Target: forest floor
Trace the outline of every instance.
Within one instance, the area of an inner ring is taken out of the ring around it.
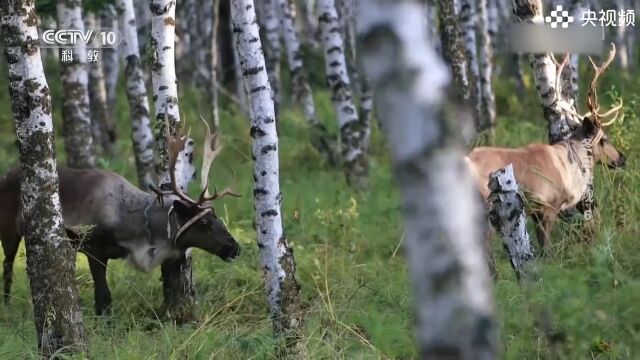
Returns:
[[[311,146],[304,118],[284,97],[279,127],[284,226],[295,253],[306,315],[306,342],[312,359],[417,358],[412,329],[412,301],[402,244],[403,232],[398,197],[383,137],[374,129],[371,159],[370,190],[362,195],[348,188],[340,170],[330,167]],[[627,154],[627,165],[623,170],[611,171],[598,165],[595,192],[601,215],[592,243],[579,241],[580,224],[563,224],[555,229],[549,251],[536,261],[538,280],[521,287],[516,280],[498,238],[493,242],[498,274],[494,284],[501,356],[508,359],[551,358],[636,358],[640,357],[640,122],[633,112],[640,104],[640,77],[623,77],[611,71],[602,79],[601,99],[609,104],[618,93],[626,102],[626,119],[609,130],[610,141]],[[223,99],[222,121],[225,149],[214,166],[214,178],[221,187],[232,181],[231,167],[238,173],[234,189],[244,196],[220,201],[215,208],[244,249],[239,259],[230,264],[196,249],[194,253],[199,323],[178,328],[158,319],[156,312],[162,301],[159,269],[149,274],[136,272],[123,261],[110,261],[108,275],[114,299],[114,314],[108,320],[93,316],[93,285],[85,257],[78,256],[77,277],[93,359],[266,359],[275,357],[253,222],[251,157],[248,119]],[[495,144],[516,147],[534,142],[546,142],[546,127],[529,73],[527,93],[518,95],[509,75],[498,76],[496,87],[498,122]],[[0,359],[38,358],[23,247],[16,261],[13,294],[10,306],[0,305]],[[114,157],[99,160],[99,166],[119,173],[136,183],[127,102],[121,86],[116,109],[119,137]],[[0,174],[17,164],[18,159],[7,91],[6,70],[0,71]],[[188,120],[197,141],[201,140],[199,113],[208,114],[207,101],[200,96],[204,92],[188,89],[180,98],[183,117]],[[65,163],[61,139],[60,90],[57,68],[46,72],[53,93],[59,161]],[[316,90],[319,118],[336,131],[328,93]],[[581,79],[592,76],[584,66]],[[323,87],[320,79],[315,89]]]

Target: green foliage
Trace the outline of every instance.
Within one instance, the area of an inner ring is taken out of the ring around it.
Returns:
[[[306,340],[312,359],[338,359],[417,358],[412,330],[412,302],[402,244],[402,221],[387,152],[381,136],[375,130],[372,143],[371,190],[359,195],[348,188],[339,169],[330,168],[310,144],[304,117],[284,98],[279,127],[284,220],[287,235],[295,251],[306,314]],[[553,234],[549,253],[536,261],[541,281],[519,287],[498,238],[494,243],[498,277],[494,287],[502,356],[509,359],[550,358],[636,358],[640,347],[640,250],[638,221],[640,217],[640,126],[636,113],[640,80],[625,80],[610,71],[603,80],[603,89],[617,88],[607,96],[603,90],[601,99],[607,103],[621,95],[626,102],[625,119],[608,131],[614,144],[622,144],[628,160],[626,169],[614,172],[598,167],[595,190],[601,216],[591,244],[580,240],[582,232],[577,224],[561,224]],[[77,276],[93,358],[147,359],[269,359],[275,357],[253,224],[251,157],[248,120],[231,104],[224,103],[221,112],[225,149],[215,164],[213,179],[222,187],[232,180],[232,167],[238,175],[235,188],[244,197],[221,201],[215,209],[244,248],[241,258],[230,265],[198,250],[194,251],[199,323],[179,328],[157,320],[162,297],[158,270],[148,275],[136,272],[123,261],[110,261],[109,276],[114,302],[114,315],[108,320],[93,316],[93,285],[84,255],[79,256]],[[496,85],[499,116],[495,142],[500,145],[517,146],[546,140],[546,126],[532,85],[524,96],[515,96],[515,84],[500,77]],[[0,359],[37,358],[24,250],[17,256],[12,304],[8,308],[0,304]],[[101,160],[99,164],[136,181],[126,100],[122,83],[116,108],[119,136],[114,158]],[[198,142],[202,140],[198,115],[209,113],[203,91],[187,88],[181,95],[181,110]],[[9,110],[0,113],[0,174],[16,164],[18,159]],[[329,95],[320,85],[314,86],[319,116],[335,132]],[[61,134],[59,77],[57,69],[50,67],[47,72],[54,99],[56,133]],[[0,108],[9,109],[8,93],[0,91]],[[59,160],[65,162],[61,136],[57,137]],[[313,66],[316,82],[321,82],[319,66]],[[6,76],[0,77],[0,88],[6,88]]]

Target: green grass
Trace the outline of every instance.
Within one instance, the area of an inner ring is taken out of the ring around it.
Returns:
[[[313,359],[338,359],[417,358],[412,329],[412,301],[402,246],[402,224],[398,200],[385,144],[377,130],[373,136],[370,191],[361,195],[348,188],[339,169],[330,168],[311,146],[303,117],[284,99],[280,127],[281,185],[284,196],[283,211],[286,233],[295,251],[306,316],[306,342]],[[509,359],[550,358],[637,358],[640,347],[640,250],[638,221],[640,217],[640,161],[640,126],[634,113],[640,82],[607,73],[602,89],[615,85],[629,106],[626,120],[611,131],[614,144],[622,143],[629,163],[623,171],[597,170],[596,195],[602,216],[592,243],[578,241],[579,225],[564,224],[555,229],[549,253],[536,264],[541,281],[522,287],[517,283],[498,239],[493,243],[499,272],[494,288],[500,332],[500,356]],[[219,185],[231,181],[231,167],[237,172],[236,190],[244,197],[221,201],[216,208],[244,249],[241,258],[230,265],[200,251],[194,251],[199,323],[179,328],[157,320],[155,312],[162,302],[159,270],[149,274],[137,273],[122,261],[111,261],[108,274],[114,301],[114,316],[108,321],[93,316],[93,286],[85,258],[79,255],[77,277],[93,359],[267,359],[275,357],[255,237],[253,216],[250,144],[248,121],[232,105],[223,103],[222,128],[226,147],[213,172]],[[499,121],[496,144],[515,146],[546,141],[546,128],[532,85],[525,96],[516,96],[513,83],[501,76],[496,84]],[[12,304],[8,307],[0,306],[0,359],[37,358],[24,251],[17,256]],[[114,158],[100,160],[100,166],[118,172],[135,182],[135,172],[129,137],[128,110],[123,90],[117,104],[119,140]],[[18,163],[4,73],[0,83],[0,155],[0,172]],[[181,96],[181,108],[197,139],[201,136],[198,114],[208,112],[199,91],[189,89]],[[318,114],[336,132],[328,93],[316,90]],[[60,130],[60,90],[57,71],[49,68],[48,77],[54,97],[56,130]],[[61,140],[58,136],[58,157],[64,162]]]

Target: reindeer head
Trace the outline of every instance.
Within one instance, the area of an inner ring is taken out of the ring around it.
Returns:
[[[211,134],[208,124],[203,120],[206,126],[207,132],[204,143],[204,152],[203,165],[201,171],[201,192],[198,200],[194,200],[185,193],[176,182],[175,168],[179,153],[183,150],[188,137],[182,135],[179,130],[175,137],[171,137],[167,130],[167,142],[170,170],[171,190],[161,190],[155,187],[150,187],[158,196],[160,202],[163,203],[163,196],[167,195],[178,198],[173,201],[170,212],[174,213],[177,226],[176,231],[169,230],[169,236],[173,238],[174,244],[177,248],[184,250],[191,247],[199,248],[215,255],[226,261],[230,260],[238,256],[240,252],[240,247],[223,223],[217,217],[212,202],[228,195],[238,197],[229,187],[218,193],[217,188],[211,196],[208,190],[208,182],[209,172],[213,161],[220,152],[221,147],[215,148],[217,133]]]
[[[589,140],[592,147],[594,160],[599,163],[605,164],[610,168],[618,168],[624,166],[625,162],[625,158],[623,154],[614,147],[609,141],[603,129],[615,122],[618,117],[623,105],[622,100],[608,111],[601,113],[597,94],[597,82],[599,78],[613,60],[616,52],[615,46],[612,42],[612,48],[608,57],[601,66],[597,66],[592,58],[588,57],[595,72],[594,76],[590,84],[587,96],[587,105],[590,111],[583,115],[579,115],[576,111],[570,111],[570,116],[579,127],[577,129],[571,137],[577,140]],[[566,62],[566,57],[563,63],[562,68]]]

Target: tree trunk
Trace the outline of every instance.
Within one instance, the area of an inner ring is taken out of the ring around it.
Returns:
[[[277,0],[284,41],[287,54],[287,60],[291,75],[291,79],[292,93],[295,101],[301,105],[303,113],[309,124],[311,131],[311,142],[317,150],[327,157],[329,163],[336,164],[334,150],[329,142],[326,127],[316,119],[315,103],[312,92],[304,66],[301,45],[298,36],[298,32],[295,26],[296,14],[294,0]]]
[[[493,226],[502,236],[505,248],[507,250],[511,264],[519,280],[527,275],[528,265],[534,258],[534,253],[526,227],[527,218],[525,213],[524,202],[514,175],[512,163],[508,166],[490,174],[489,187],[491,194],[489,198],[489,203],[491,208],[489,217]]]
[[[80,353],[89,351],[75,280],[75,249],[66,241],[60,202],[52,117],[52,103],[41,60],[40,51],[34,39],[39,39],[35,21],[36,16],[34,0],[15,0],[0,6],[0,29],[5,41],[5,54],[9,69],[9,90],[12,111],[15,122],[20,158],[22,223],[25,234],[27,261],[27,271],[29,275],[38,345],[43,357],[47,358],[64,351]]]
[[[442,54],[442,50],[441,37],[439,36],[438,23],[438,12],[437,7],[435,3],[436,0],[426,0],[424,9],[428,30],[428,36],[429,42],[433,47],[437,54]]]
[[[489,20],[487,5],[487,0],[480,0],[478,3],[479,13],[478,30],[479,38],[480,80],[481,97],[482,131],[486,131],[491,137],[495,129],[496,120],[495,97],[492,84],[493,62],[494,64],[492,40],[489,30]]]
[[[67,156],[67,167],[80,169],[95,167],[95,147],[92,135],[92,127],[90,113],[88,87],[87,55],[85,45],[81,42],[77,42],[71,50],[73,58],[71,62],[60,61],[60,66],[63,97],[63,106],[62,110],[64,143]],[[58,0],[57,7],[57,13],[59,29],[64,30],[72,29],[84,32],[84,23],[82,17],[81,0]],[[59,52],[69,51],[61,48]]]
[[[460,28],[458,22],[458,14],[456,10],[459,0],[439,0],[439,8],[440,30],[443,56],[449,65],[453,76],[454,83],[459,95],[467,102],[470,98],[470,90],[469,83],[466,72],[466,60],[464,54],[464,48],[462,42]]]
[[[198,4],[197,17],[197,34],[192,35],[192,47],[195,46],[194,52],[196,59],[196,63],[195,67],[197,76],[196,83],[203,88],[207,88],[211,83],[211,71],[210,67],[211,59],[210,61],[212,27],[213,15],[213,0],[200,0]]]
[[[264,12],[260,15],[265,17],[260,22],[264,24],[264,53],[266,61],[266,67],[272,91],[272,96],[274,100],[276,115],[279,113],[280,93],[281,84],[280,75],[281,43],[281,32],[280,23],[278,19],[276,0],[262,0],[261,8]]]
[[[151,45],[151,66],[155,109],[156,113],[156,171],[160,188],[166,190],[170,189],[169,168],[166,138],[167,131],[171,137],[175,137],[180,125],[180,116],[178,104],[177,83],[175,68],[175,2],[171,0],[150,0],[150,8],[152,16]],[[180,259],[165,261],[161,267],[163,284],[164,304],[169,317],[177,323],[186,323],[194,319],[195,293],[192,280],[191,257],[189,250]],[[195,178],[195,169],[192,163],[193,147],[193,140],[188,139],[184,149],[180,152],[175,171],[178,186],[186,191],[189,182]],[[166,129],[165,118],[170,128]]]
[[[94,140],[96,149],[100,147],[103,154],[112,154],[115,137],[115,126],[111,126],[108,113],[106,85],[103,69],[102,58],[98,61],[88,62],[89,74],[89,88],[90,112],[91,116],[93,140]],[[88,29],[94,29],[94,31],[99,31],[100,27],[97,23],[93,13],[85,13],[85,27]],[[105,53],[98,55],[99,57]]]
[[[234,68],[234,76],[235,90],[236,96],[240,103],[240,110],[247,114],[249,113],[246,106],[247,102],[247,97],[246,92],[244,86],[244,80],[241,67],[240,60],[236,47],[233,45],[231,50],[233,55]],[[229,20],[229,24],[231,29],[231,35],[232,41],[235,45],[236,40],[235,37],[236,35],[234,29],[233,21]]]
[[[447,138],[456,134],[452,119],[444,119],[442,105],[449,79],[446,67],[425,40],[426,30],[422,15],[424,11],[416,1],[372,0],[360,9],[359,23],[363,67],[375,86],[378,96],[378,113],[384,122],[393,156],[394,171],[403,193],[404,213],[406,224],[405,245],[413,287],[417,314],[418,340],[422,359],[495,359],[495,328],[490,280],[483,254],[480,204],[473,181],[463,160],[464,152],[454,139]]]
[[[120,28],[123,37],[122,44],[122,51],[126,65],[125,70],[126,91],[131,119],[132,133],[132,139],[136,164],[138,184],[141,189],[147,190],[149,185],[155,184],[154,159],[154,139],[150,119],[149,105],[139,52],[138,37],[135,14],[132,0],[117,0],[117,6]]]
[[[251,130],[250,134],[253,140],[252,152],[254,161],[253,171],[254,179],[254,203],[256,215],[257,238],[266,284],[267,298],[271,313],[275,337],[285,337],[287,354],[304,358],[304,344],[301,340],[303,336],[303,312],[299,297],[299,286],[295,277],[295,262],[292,250],[289,246],[283,230],[281,211],[282,194],[280,190],[279,179],[278,139],[276,128],[274,105],[271,97],[270,86],[265,68],[265,61],[261,47],[253,0],[231,0],[231,12],[236,34],[235,44],[239,55],[248,96],[250,100]]]
[[[219,53],[218,48],[218,36],[220,19],[219,8],[220,0],[213,0],[212,9],[212,29],[210,43],[209,45],[211,49],[211,59],[209,71],[210,71],[210,84],[209,97],[211,101],[211,115],[212,115],[210,123],[212,126],[213,131],[219,131],[220,125],[218,91],[218,57]],[[219,147],[218,139],[221,137],[217,136],[215,146]]]
[[[302,19],[302,25],[304,30],[303,37],[303,42],[307,45],[314,49],[316,49],[320,46],[317,38],[318,32],[318,18],[315,13],[314,8],[314,0],[299,0],[300,7]]]
[[[471,104],[474,110],[474,123],[476,132],[481,132],[484,128],[482,120],[482,103],[480,74],[479,70],[478,47],[476,35],[476,26],[478,21],[477,6],[476,0],[460,0],[461,4],[460,16],[462,37],[466,54],[467,64],[467,74],[470,86],[469,88]]]
[[[622,21],[622,26],[615,26],[616,36],[616,45],[617,53],[619,54],[618,59],[618,63],[623,71],[627,71],[629,67],[629,53],[627,45],[627,38],[629,30],[625,25],[625,21]],[[631,6],[624,0],[615,0],[615,7],[619,14],[623,11],[631,9]],[[631,28],[631,32],[635,29]]]
[[[534,78],[541,101],[544,116],[548,123],[549,131],[549,142],[553,144],[563,140],[570,135],[572,130],[567,117],[560,107],[560,101],[565,100],[560,97],[560,93],[557,89],[556,82],[556,68],[550,53],[543,54],[534,54],[530,55],[531,64],[534,74]],[[513,0],[513,11],[519,21],[524,22],[543,22],[542,18],[543,14],[541,0]]]
[[[486,22],[485,26],[486,28],[486,33],[488,36],[488,43],[491,48],[492,53],[497,52],[498,38],[497,34],[501,24],[502,19],[500,15],[499,4],[497,4],[505,0],[485,0],[486,18],[485,16]]]
[[[363,128],[363,123],[359,121],[358,114],[352,99],[352,91],[347,67],[343,41],[339,30],[340,26],[334,0],[317,0],[321,36],[321,40],[324,50],[327,81],[332,92],[332,100],[337,118],[340,131],[342,161],[347,180],[350,185],[358,189],[366,188],[368,180],[368,160],[366,150],[367,133],[368,129]]]
[[[106,47],[102,49],[102,62],[106,88],[106,95],[108,107],[108,118],[111,124],[115,124],[115,113],[117,97],[117,84],[120,68],[120,48],[118,47],[108,48]],[[111,29],[118,30],[118,20],[116,10],[114,4],[107,4],[101,12],[100,10],[100,25],[102,29]],[[112,126],[114,131],[114,143],[116,135],[115,131],[117,126]]]

